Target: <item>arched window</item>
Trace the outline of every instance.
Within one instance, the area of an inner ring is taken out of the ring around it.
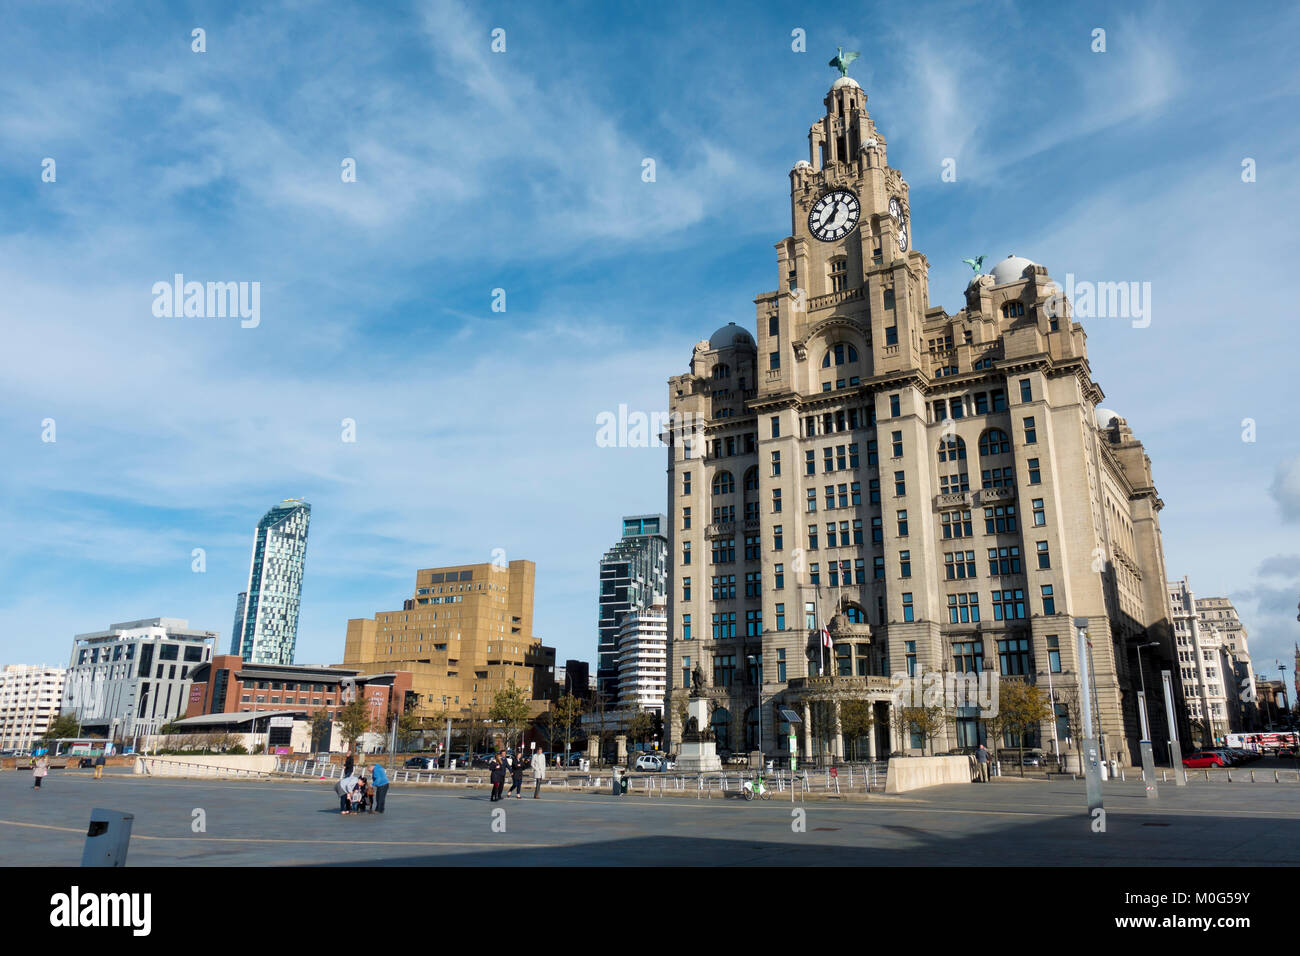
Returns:
[[[839,366],[847,363],[854,363],[858,361],[858,353],[852,345],[844,343],[838,343],[825,353],[821,368],[829,368],[833,364]]]
[[[711,721],[711,727],[717,749],[722,750],[729,750],[731,717],[729,711],[724,707],[718,707],[713,713]]]
[[[721,379],[730,377],[731,371],[728,365],[724,364],[718,364],[713,367],[712,376],[715,379]]]
[[[985,457],[1010,453],[1010,443],[1006,433],[997,428],[986,430],[981,436],[979,442],[980,457]]]
[[[866,615],[862,608],[855,605],[849,605],[843,612],[849,622],[855,624],[867,624]]]
[[[734,493],[735,487],[734,476],[728,471],[722,471],[715,475],[712,484],[712,491],[714,495],[721,495]]]
[[[959,436],[951,435],[941,438],[938,447],[938,461],[941,463],[962,461],[966,459],[967,455],[964,442]]]

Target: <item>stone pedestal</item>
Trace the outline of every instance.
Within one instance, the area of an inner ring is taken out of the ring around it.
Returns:
[[[688,717],[693,718],[697,729],[693,731],[689,729],[684,730],[675,767],[677,771],[684,773],[718,771],[722,769],[720,758],[716,755],[716,745],[709,727],[708,702],[703,698],[692,698],[688,703]]]
[[[616,762],[619,766],[625,764],[627,760],[627,741],[628,739],[626,735],[616,735],[615,739],[616,747]]]

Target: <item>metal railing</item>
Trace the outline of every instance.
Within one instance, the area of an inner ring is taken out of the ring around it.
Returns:
[[[272,771],[210,764],[198,764],[182,760],[170,760],[164,757],[138,757],[145,775],[185,776],[222,776],[249,777],[261,779],[270,778]],[[155,770],[160,767],[172,767],[195,771],[193,774],[155,774]]]

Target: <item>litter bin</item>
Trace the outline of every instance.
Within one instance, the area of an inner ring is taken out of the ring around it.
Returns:
[[[611,790],[612,794],[617,796],[622,794],[622,776],[621,771],[617,768],[612,769],[611,784]]]

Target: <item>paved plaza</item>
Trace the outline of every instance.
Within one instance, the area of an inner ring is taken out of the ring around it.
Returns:
[[[1085,811],[1083,781],[999,779],[988,785],[936,787],[901,796],[807,801],[804,832],[794,832],[790,798],[748,803],[735,797],[706,800],[584,793],[490,803],[486,792],[397,784],[390,790],[387,814],[342,817],[330,785],[312,780],[159,779],[111,772],[98,782],[87,772],[53,772],[38,793],[29,773],[0,773],[0,865],[79,865],[90,810],[98,806],[135,814],[129,861],[132,866],[375,865],[1092,865],[1300,865],[1300,783],[1194,782],[1184,788],[1162,784],[1158,801],[1147,800],[1140,782],[1106,784],[1106,833],[1093,833]],[[504,833],[493,829],[495,810],[504,810]],[[203,819],[205,832],[194,832],[194,820]]]

